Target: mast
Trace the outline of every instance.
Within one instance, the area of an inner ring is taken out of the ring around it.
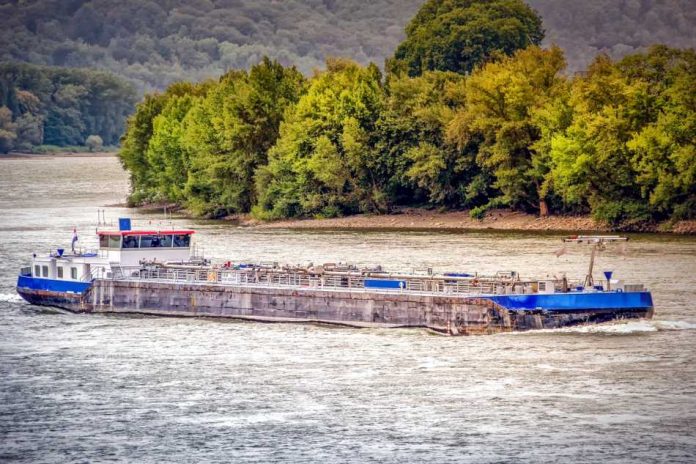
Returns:
[[[606,243],[617,242],[624,242],[628,241],[628,237],[614,236],[580,236],[573,236],[561,239],[565,243],[587,243],[592,246],[589,265],[588,272],[585,278],[584,284],[585,288],[594,286],[593,271],[597,251],[606,249]]]

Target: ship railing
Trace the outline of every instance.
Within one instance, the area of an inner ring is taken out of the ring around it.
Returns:
[[[246,285],[263,286],[271,288],[310,288],[320,290],[336,290],[367,291],[383,293],[436,294],[445,296],[494,294],[506,292],[500,284],[495,282],[479,282],[468,280],[433,279],[428,276],[416,276],[406,279],[406,288],[365,288],[365,277],[360,275],[320,275],[294,271],[280,272],[265,272],[252,269],[214,269],[210,268],[192,269],[157,267],[150,268],[119,266],[111,266],[111,278],[115,280],[131,280],[216,285]]]

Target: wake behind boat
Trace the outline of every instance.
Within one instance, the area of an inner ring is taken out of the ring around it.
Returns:
[[[438,274],[429,269],[407,272],[390,272],[380,266],[365,268],[339,263],[301,266],[281,265],[277,263],[236,263],[229,261],[214,265],[209,261],[191,255],[193,230],[132,230],[130,218],[121,218],[118,230],[98,231],[99,249],[92,252],[81,252],[73,250],[70,254],[60,249],[45,255],[34,255],[31,267],[21,269],[17,284],[17,292],[31,304],[53,306],[76,312],[97,313],[134,313],[158,315],[220,317],[273,322],[308,322],[364,327],[420,327],[451,335],[482,334],[560,327],[630,318],[651,318],[653,314],[652,296],[643,286],[612,279],[612,273],[605,271],[605,281],[595,282],[593,276],[595,253],[609,244],[628,240],[617,236],[575,236],[564,239],[566,243],[587,244],[592,248],[588,273],[582,280],[572,281],[564,277],[556,279],[524,279],[515,272],[500,272],[490,276],[459,272]]]

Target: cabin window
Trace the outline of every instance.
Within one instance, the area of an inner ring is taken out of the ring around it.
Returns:
[[[36,277],[40,277],[41,275],[40,271],[40,267],[39,265],[35,265],[34,268],[34,276]]]
[[[128,236],[124,236],[123,239],[123,244],[122,248],[126,249],[127,248],[139,248],[139,237],[130,235]]]
[[[71,267],[71,279],[76,280],[77,280],[78,276],[77,272],[77,268],[75,267]]]
[[[160,235],[159,237],[160,239],[161,247],[168,247],[166,248],[172,247],[172,235]]]
[[[111,235],[110,234],[109,239],[108,247],[111,248],[117,249],[121,248],[121,236],[119,235]]]
[[[172,235],[144,235],[140,237],[140,248],[156,248],[171,247],[172,241]]]
[[[100,248],[108,248],[109,244],[109,236],[105,235],[100,235],[99,240],[99,244]]]
[[[174,235],[173,238],[174,243],[174,247],[183,247],[188,248],[190,245],[190,235]]]
[[[64,277],[63,274],[63,268],[62,266],[58,266],[57,269],[57,278],[62,279]]]
[[[48,277],[49,273],[48,268],[49,267],[45,265],[43,266],[42,267],[42,273],[43,277]]]
[[[160,237],[156,235],[144,235],[140,237],[140,248],[159,248],[162,246]]]

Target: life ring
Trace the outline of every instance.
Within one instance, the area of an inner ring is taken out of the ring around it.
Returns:
[[[215,271],[210,271],[208,274],[208,281],[213,282],[217,281],[217,272]]]

